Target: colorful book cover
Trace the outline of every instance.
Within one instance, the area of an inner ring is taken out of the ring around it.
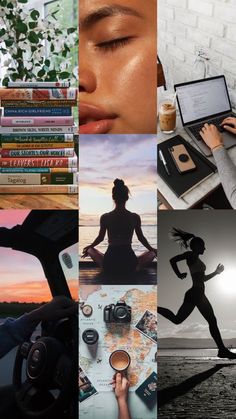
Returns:
[[[26,127],[20,127],[16,126],[18,127],[0,127],[0,132],[1,134],[12,133],[43,133],[47,134],[54,133],[65,133],[65,134],[74,132],[76,127],[74,126],[50,126]]]
[[[39,173],[17,174],[6,174],[0,173],[0,185],[45,185],[49,184],[56,185],[77,184],[78,180],[77,173],[62,173]]]
[[[15,185],[1,185],[0,188],[0,194],[78,194],[78,185]]]
[[[48,143],[44,142],[40,143],[20,143],[14,142],[16,143],[2,143],[1,147],[3,151],[4,150],[9,150],[7,151],[14,150],[25,150],[44,149],[57,149],[70,148],[74,148],[74,143],[72,142],[58,143]],[[3,153],[0,153],[1,154],[3,155]]]
[[[77,167],[73,168],[62,168],[64,167],[56,168],[50,168],[44,167],[46,168],[38,167],[24,168],[19,167],[17,168],[9,167],[11,168],[7,167],[1,168],[0,166],[0,173],[12,173],[10,174],[17,173],[76,173],[77,171]]]
[[[70,107],[43,107],[45,108],[37,107],[31,107],[33,108],[25,107],[20,107],[22,108],[16,107],[5,107],[4,110],[3,115],[7,117],[12,116],[65,116],[71,116],[72,112],[72,108]]]
[[[4,133],[0,134],[0,141],[3,145],[3,143],[22,142],[22,143],[33,142],[73,142],[73,141],[75,137],[73,134],[55,134],[57,133],[51,134],[42,134],[38,133],[28,134],[2,134]]]
[[[31,167],[77,167],[77,157],[67,157],[55,158],[57,157],[46,158],[40,157],[36,158],[32,157],[33,158],[1,158],[0,161],[0,167],[26,167],[24,168]]]
[[[17,107],[31,107],[29,108],[36,107],[41,107],[39,108],[46,107],[66,107],[71,106],[69,107],[74,107],[78,106],[77,100],[76,99],[74,100],[55,100],[51,101],[45,100],[38,101],[34,100],[21,100],[17,101]],[[0,99],[2,108],[3,107],[11,107],[15,108],[16,106],[16,101],[14,100],[2,100]]]
[[[73,157],[74,155],[74,149],[72,148],[66,148],[62,149],[40,149],[32,150],[28,149],[22,150],[12,150],[2,149],[0,153],[1,158],[2,157],[48,157],[46,156],[53,157]]]
[[[25,126],[73,126],[74,124],[74,120],[73,116],[68,116],[64,117],[58,116],[53,117],[47,116],[19,117],[10,117],[4,116],[2,117],[1,118],[1,124],[0,124],[2,127]]]
[[[55,88],[51,89],[17,88],[10,88],[12,89],[2,87],[0,90],[0,100],[23,101],[44,101],[46,100],[51,101],[58,100],[56,101],[65,100],[76,100],[77,96],[78,88]]]
[[[70,81],[66,81],[50,82],[28,82],[30,81],[24,82],[14,82],[10,81],[8,84],[8,88],[69,88],[70,86]]]

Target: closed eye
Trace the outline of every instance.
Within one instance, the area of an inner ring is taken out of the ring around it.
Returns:
[[[98,48],[104,51],[104,52],[113,51],[119,48],[123,47],[129,43],[133,38],[134,37],[123,37],[125,38],[111,39],[113,40],[106,41],[96,44],[96,48]]]

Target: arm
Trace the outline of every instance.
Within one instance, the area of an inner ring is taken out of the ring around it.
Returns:
[[[46,320],[51,321],[70,316],[77,313],[77,304],[71,300],[63,296],[59,296],[54,298],[51,302],[44,305],[30,312],[23,315],[17,319],[8,318],[4,323],[0,325],[0,358],[6,354],[13,348],[24,341],[29,339],[34,330],[41,321]]]
[[[229,156],[227,152],[224,148],[222,136],[214,125],[205,124],[200,134],[205,142],[211,150],[213,154],[217,167],[222,185],[224,189],[226,195],[232,207],[236,209],[236,168]],[[221,125],[223,125],[226,130],[235,134],[236,134],[236,118],[226,118]],[[224,124],[231,124],[234,128]]]
[[[104,239],[106,232],[107,228],[105,222],[105,214],[101,216],[100,221],[100,228],[99,233],[95,240],[89,245],[84,248],[83,251],[83,257],[85,257],[87,256],[87,252],[89,248],[92,248],[96,246],[101,243]]]
[[[143,244],[142,245],[150,251],[152,251],[156,254],[157,254],[157,250],[150,245],[148,241],[144,235],[142,231],[141,224],[141,220],[140,216],[137,216],[137,222],[135,228],[135,232],[139,241]]]
[[[224,266],[222,264],[218,264],[218,265],[215,271],[210,274],[204,276],[204,282],[205,282],[211,279],[217,275],[218,275],[224,271]]]
[[[173,270],[177,276],[178,278],[182,279],[186,278],[187,274],[185,271],[185,273],[181,273],[176,263],[187,259],[187,256],[188,252],[185,252],[185,253],[178,255],[170,259],[170,263]]]
[[[117,373],[113,378],[113,387],[117,401],[118,405],[118,419],[132,419],[129,411],[128,402],[128,398],[129,382],[127,378],[120,373]]]

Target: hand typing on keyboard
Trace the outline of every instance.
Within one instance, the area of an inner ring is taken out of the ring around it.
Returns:
[[[219,131],[215,125],[206,123],[203,127],[200,132],[201,137],[208,147],[212,150],[219,147],[223,147],[223,139],[222,135]]]
[[[236,135],[236,118],[231,117],[227,117],[229,118],[224,119],[220,125],[225,129],[223,130],[225,130],[232,133]]]

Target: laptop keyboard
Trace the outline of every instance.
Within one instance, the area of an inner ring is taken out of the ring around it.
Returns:
[[[202,141],[202,138],[200,134],[199,133],[203,127],[205,123],[200,123],[200,124],[189,127],[188,127],[190,131],[198,141]],[[225,118],[225,117],[220,116],[222,117],[212,119],[207,121],[208,124],[212,124],[216,126],[220,132],[223,132],[225,130],[220,125]],[[230,114],[226,116],[229,117],[235,117],[235,115],[231,114]]]

